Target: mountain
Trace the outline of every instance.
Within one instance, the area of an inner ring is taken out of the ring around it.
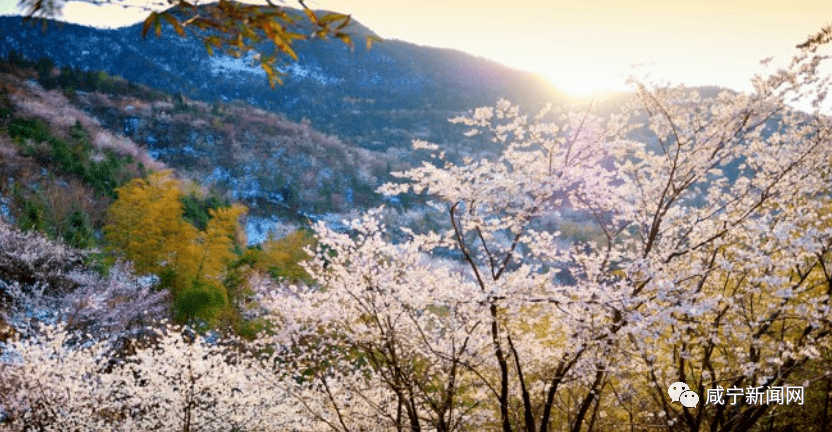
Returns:
[[[1,17],[0,54],[5,55],[12,50],[33,59],[43,56],[51,58],[57,66],[71,66],[86,70],[100,70],[155,88],[207,102],[236,100],[283,114],[293,121],[308,120],[318,130],[341,138],[351,144],[373,150],[408,147],[414,137],[443,144],[459,142],[459,129],[447,123],[447,119],[479,106],[492,104],[500,98],[506,98],[530,110],[563,97],[544,78],[458,51],[420,46],[397,40],[389,40],[376,44],[368,51],[361,42],[352,49],[337,40],[297,41],[294,46],[300,60],[281,68],[287,75],[275,91],[269,88],[263,71],[244,59],[237,59],[219,52],[211,57],[197,38],[180,38],[170,27],[158,38],[151,35],[142,40],[140,24],[112,30],[51,22],[45,27],[24,22],[18,17]],[[359,36],[373,33],[355,21],[347,31]]]
[[[225,200],[242,203],[249,207],[248,229],[250,241],[260,241],[280,218],[292,224],[307,218],[378,206],[383,200],[374,190],[389,178],[390,171],[407,169],[416,160],[404,149],[391,149],[381,152],[348,145],[337,137],[321,133],[305,122],[293,122],[278,114],[244,104],[208,103],[168,94],[101,73],[80,73],[67,69],[47,80],[52,90],[42,88],[32,62],[19,59],[15,63],[0,61],[0,178],[16,179],[0,185],[0,217],[22,218],[27,213],[26,195],[39,202],[44,190],[52,189],[38,184],[52,176],[80,177],[81,183],[89,183],[96,189],[88,192],[104,199],[93,207],[106,208],[108,198],[115,198],[113,188],[149,170],[175,168],[178,176],[192,180],[197,187]],[[103,213],[98,215],[89,218],[94,229],[101,228]],[[95,80],[94,90],[82,83],[91,75]],[[50,203],[27,206],[50,208]]]

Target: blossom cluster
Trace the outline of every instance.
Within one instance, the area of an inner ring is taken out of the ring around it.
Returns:
[[[145,431],[168,430],[219,431],[237,430],[258,431],[284,431],[295,419],[291,399],[277,387],[263,385],[264,378],[272,372],[254,357],[229,344],[218,344],[188,331],[168,326],[156,332],[154,340],[136,348],[134,353],[116,360],[107,355],[109,348],[107,343],[84,338],[60,325],[43,326],[36,336],[0,344],[5,360],[0,367],[0,401],[6,417],[3,430],[22,431],[34,429],[49,431]]]

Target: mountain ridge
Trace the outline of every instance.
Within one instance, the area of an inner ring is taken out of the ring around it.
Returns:
[[[447,131],[432,132],[448,118],[503,98],[533,109],[553,100],[565,100],[564,96],[542,77],[452,49],[425,47],[397,40],[386,40],[373,46],[369,51],[359,42],[351,49],[337,40],[297,40],[293,46],[300,61],[285,64],[284,69],[288,74],[277,90],[270,90],[264,73],[258,68],[219,52],[210,57],[201,42],[194,37],[182,39],[171,29],[166,29],[159,38],[152,35],[142,39],[140,24],[114,29],[100,29],[72,24],[51,22],[45,30],[25,23],[18,17],[0,17],[5,37],[0,40],[0,55],[12,50],[34,59],[47,55],[58,66],[72,66],[87,70],[101,70],[151,87],[208,102],[240,100],[261,108],[282,113],[294,121],[308,120],[322,132],[338,135],[357,146],[381,151],[389,147],[407,147],[415,137],[443,143],[449,143]],[[354,21],[354,28],[371,30]]]

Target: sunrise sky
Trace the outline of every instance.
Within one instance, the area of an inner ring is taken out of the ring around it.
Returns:
[[[608,90],[622,90],[627,76],[649,74],[654,80],[693,85],[716,85],[748,91],[750,76],[762,71],[759,60],[774,56],[772,66],[785,65],[795,52],[794,46],[832,21],[832,1],[731,1],[638,1],[604,0],[588,1],[522,0],[504,1],[482,0],[307,0],[307,6],[348,13],[381,36],[425,45],[458,49],[517,68],[540,73],[566,92],[581,95]],[[69,3],[64,10],[63,20],[94,25],[117,26],[137,22],[147,15],[146,11],[125,9],[119,6],[99,7],[81,3]],[[0,13],[14,12],[17,0],[0,0]],[[132,0],[135,4],[148,5],[150,1]],[[287,6],[297,6],[294,1],[285,1]]]

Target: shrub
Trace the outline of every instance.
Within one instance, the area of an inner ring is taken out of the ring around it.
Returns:
[[[100,195],[115,198],[115,189],[134,176],[126,167],[134,161],[132,156],[122,156],[109,149],[98,151],[92,146],[89,135],[78,121],[71,127],[69,142],[51,134],[45,122],[39,119],[28,119],[14,118],[8,126],[9,135],[19,144],[24,155],[36,157],[44,163],[54,165],[59,171],[80,177]]]
[[[36,230],[55,240],[62,240],[68,245],[76,248],[85,249],[95,247],[99,242],[94,230],[100,228],[103,215],[101,199],[97,199],[88,185],[77,180],[70,179],[70,182],[46,180],[36,184],[36,188],[27,190],[18,184],[13,191],[13,213],[18,227],[25,231]]]
[[[42,142],[47,141],[53,138],[48,129],[48,125],[43,120],[37,119],[32,119],[14,118],[9,123],[7,127],[9,135],[12,139],[21,144],[28,139],[38,142]]]
[[[211,324],[215,324],[217,319],[228,306],[227,295],[224,287],[215,282],[211,282],[198,278],[192,280],[191,285],[176,295],[175,305],[177,320],[181,322],[192,320],[202,321]]]
[[[205,230],[207,226],[208,222],[211,218],[210,211],[225,207],[230,207],[229,200],[223,200],[213,195],[205,198],[201,198],[194,193],[181,197],[183,209],[183,218],[193,226],[200,230]]]
[[[68,244],[74,247],[84,249],[92,248],[97,243],[94,234],[88,215],[77,209],[70,213],[69,217],[63,222],[62,238]]]

